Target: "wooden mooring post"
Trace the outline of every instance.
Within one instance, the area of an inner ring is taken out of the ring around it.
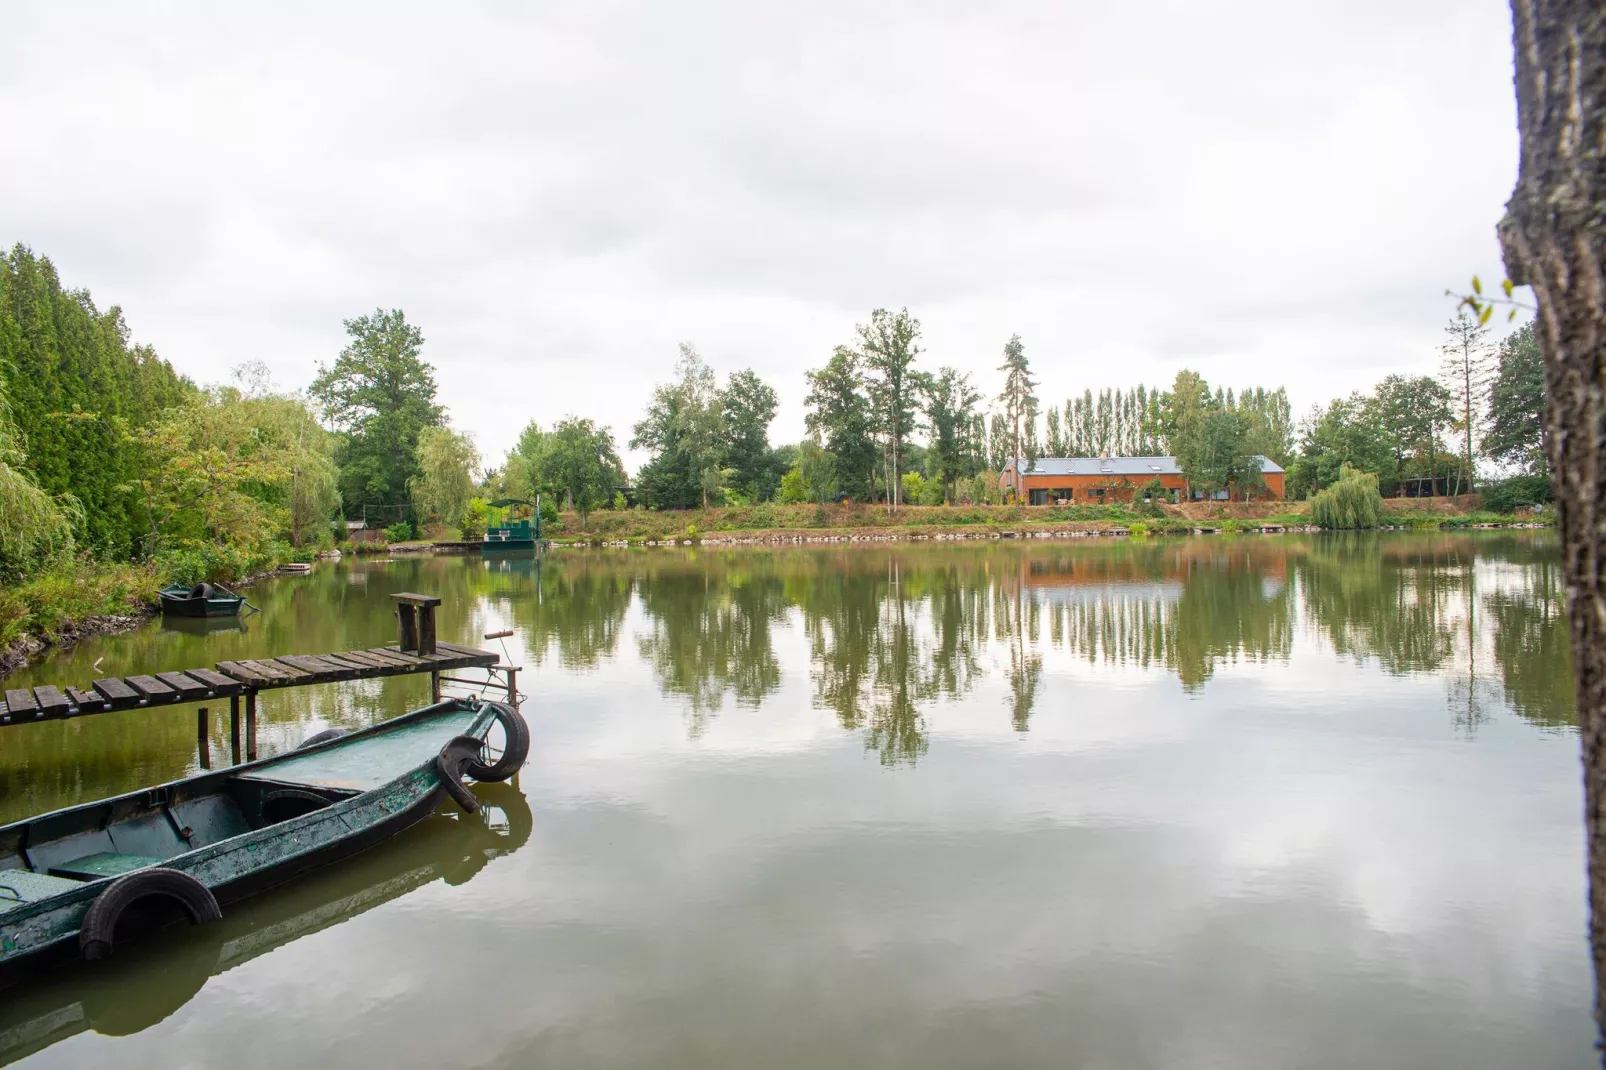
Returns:
[[[391,595],[396,604],[396,613],[398,621],[398,648],[401,652],[427,658],[437,655],[437,636],[435,611],[442,601],[440,597],[404,592]],[[432,702],[440,702],[442,697],[440,672],[432,669],[430,673]]]
[[[197,709],[197,743],[200,768],[208,771],[211,767],[209,737],[210,717],[208,708],[203,706]]]

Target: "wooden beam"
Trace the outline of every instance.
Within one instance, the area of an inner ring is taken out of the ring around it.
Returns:
[[[67,694],[72,703],[77,706],[80,713],[93,712],[98,712],[106,708],[107,704],[104,698],[97,692],[68,687]]]
[[[9,715],[13,718],[21,716],[32,716],[37,712],[38,708],[33,696],[27,689],[11,689],[4,692],[5,700]]]

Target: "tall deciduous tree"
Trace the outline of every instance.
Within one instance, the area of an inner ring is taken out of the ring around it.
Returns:
[[[348,515],[365,507],[371,518],[394,520],[403,514],[410,482],[418,475],[417,449],[420,432],[442,422],[442,407],[437,403],[433,368],[420,356],[425,338],[400,309],[377,309],[373,314],[343,321],[350,340],[331,367],[321,366],[310,390],[335,428],[343,433],[340,488]]]
[[[1393,493],[1398,493],[1406,476],[1408,459],[1424,444],[1428,448],[1430,476],[1439,432],[1451,421],[1450,395],[1444,386],[1427,376],[1390,375],[1381,380],[1364,404],[1355,408],[1350,417],[1375,423],[1378,438],[1387,444],[1393,463],[1389,470],[1369,469],[1385,477]]]
[[[861,372],[859,355],[849,347],[839,346],[824,367],[807,373],[809,392],[805,399],[807,410],[806,425],[810,433],[818,438],[832,458],[837,488],[856,500],[866,500],[873,496],[875,486],[876,450],[872,435],[873,419]]]
[[[868,322],[855,327],[853,332],[858,334],[858,358],[870,403],[870,417],[875,432],[882,441],[883,461],[887,470],[887,509],[896,509],[903,498],[903,446],[919,420],[920,374],[913,365],[920,352],[920,321],[911,316],[905,307],[895,312],[876,307]]]
[[[750,369],[731,374],[722,395],[725,436],[723,465],[731,471],[731,484],[753,502],[773,497],[780,475],[768,438],[768,430],[777,412],[778,400],[775,391]]]
[[[1489,418],[1484,443],[1485,452],[1494,460],[1518,466],[1527,474],[1549,475],[1544,431],[1545,367],[1534,324],[1530,322],[1503,340],[1498,350],[1498,367],[1490,389]]]
[[[1513,0],[1517,112],[1520,137],[1519,176],[1499,229],[1508,276],[1515,284],[1531,286],[1536,299],[1539,336],[1546,363],[1548,449],[1562,536],[1583,752],[1597,1023],[1606,1026],[1606,756],[1606,568],[1606,410],[1606,236],[1606,21],[1598,0]]]
[[[858,345],[857,354],[865,376],[874,428],[881,438],[885,453],[889,509],[895,510],[901,501],[902,454],[904,442],[916,427],[921,379],[913,364],[919,354],[920,322],[904,308],[895,313],[885,309],[873,309],[870,322],[856,326]]]
[[[687,508],[700,503],[706,509],[710,496],[718,491],[724,480],[725,429],[723,403],[714,374],[690,343],[681,343],[675,381],[656,387],[646,415],[634,426],[630,448],[651,450],[654,456],[642,469],[638,483],[645,502],[658,508]]]
[[[1488,389],[1494,373],[1492,355],[1486,340],[1486,329],[1476,318],[1461,310],[1445,327],[1446,341],[1442,347],[1441,379],[1450,393],[1460,422],[1464,448],[1462,458],[1465,469],[1465,490],[1471,490],[1475,482],[1476,450],[1486,409]]]
[[[590,513],[610,501],[624,481],[623,468],[617,453],[611,431],[589,419],[569,417],[556,424],[550,432],[530,436],[533,455],[529,458],[532,479],[542,492],[564,500],[580,515],[582,531],[587,528]]]
[[[930,437],[928,459],[934,477],[942,488],[945,500],[953,502],[958,481],[975,473],[966,462],[972,451],[968,448],[968,439],[981,395],[972,385],[968,376],[946,366],[925,381],[926,408]]]
[[[1202,421],[1196,450],[1186,467],[1179,456],[1179,464],[1192,489],[1210,496],[1222,491],[1253,492],[1263,487],[1260,461],[1250,448],[1250,420],[1241,410],[1222,404],[1210,406]]]

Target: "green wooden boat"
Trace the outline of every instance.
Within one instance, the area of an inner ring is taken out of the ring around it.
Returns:
[[[202,583],[194,586],[170,585],[159,592],[162,610],[165,615],[200,618],[237,617],[246,599],[242,596],[222,591],[210,584]]]
[[[464,885],[494,860],[511,855],[526,843],[533,829],[533,815],[521,791],[509,784],[478,784],[473,789],[482,809],[474,815],[431,812],[412,830],[375,850],[361,865],[333,867],[234,909],[220,923],[199,928],[185,938],[164,941],[140,953],[64,969],[31,985],[13,987],[0,1002],[0,1065],[8,1065],[86,1031],[115,1036],[137,1033],[169,1017],[201,992],[210,979],[302,938],[328,929],[434,882]]]
[[[462,778],[499,782],[513,775],[528,754],[528,728],[512,706],[473,699],[450,699],[359,732],[328,730],[307,739],[297,751],[0,826],[0,981],[11,981],[28,966],[78,956],[94,960],[111,954],[118,941],[167,920],[216,921],[227,904],[369,847],[424,818],[448,797],[469,813],[479,805]]]

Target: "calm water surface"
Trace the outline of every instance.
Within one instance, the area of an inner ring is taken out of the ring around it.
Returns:
[[[97,970],[74,969],[0,1002],[0,1060],[42,1067],[893,1067],[1580,1067],[1592,1060],[1578,764],[1557,550],[1551,537],[1434,535],[1345,539],[1272,537],[872,549],[564,552],[543,562],[446,558],[346,563],[252,589],[265,613],[225,632],[145,630],[82,645],[12,680],[82,685],[95,676],[209,665],[221,659],[377,645],[394,637],[389,593],[416,589],[445,597],[443,637],[463,644],[502,627],[531,694],[532,760],[512,785],[482,787],[483,818],[438,817],[362,857],[230,910],[223,924]],[[0,810],[6,820],[196,771],[193,706],[0,730]],[[422,703],[427,682],[402,678],[268,693],[261,751],[276,753],[326,725],[364,726]]]

